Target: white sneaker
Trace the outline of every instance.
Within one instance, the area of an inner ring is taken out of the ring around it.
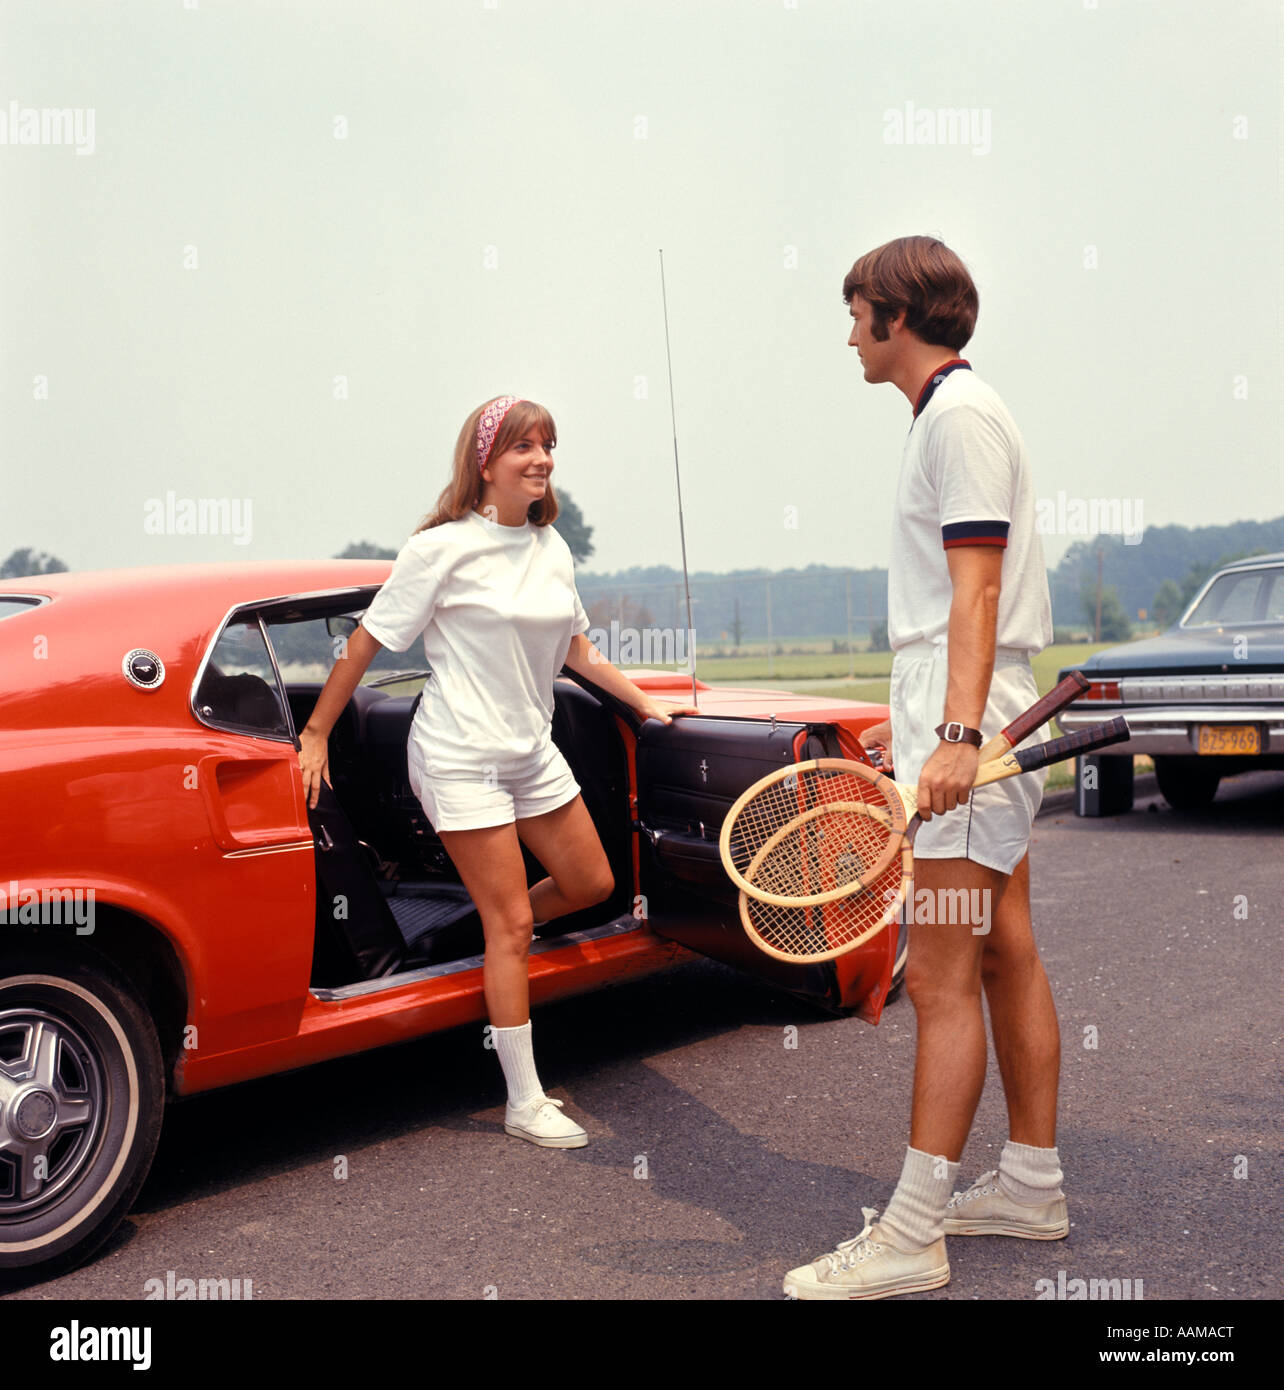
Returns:
[[[1042,1204],[1030,1205],[1017,1202],[1003,1187],[997,1169],[983,1173],[965,1192],[955,1192],[948,1203],[944,1226],[946,1235],[972,1235],[995,1234],[1031,1239],[1052,1240],[1066,1237],[1069,1231],[1066,1198],[1059,1194]]]
[[[837,1249],[787,1273],[782,1287],[786,1296],[801,1300],[827,1300],[876,1299],[937,1288],[949,1282],[950,1275],[944,1236],[920,1250],[901,1251],[881,1228],[872,1224],[879,1213],[874,1208],[861,1208],[866,1224],[858,1236],[838,1244]]]
[[[505,1133],[545,1147],[574,1148],[585,1146],[588,1142],[586,1131],[559,1111],[565,1102],[540,1095],[520,1106],[506,1105]]]

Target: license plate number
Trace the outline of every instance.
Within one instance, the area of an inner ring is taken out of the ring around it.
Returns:
[[[1260,731],[1257,725],[1205,725],[1197,727],[1197,750],[1200,755],[1233,755],[1256,754],[1260,753]]]

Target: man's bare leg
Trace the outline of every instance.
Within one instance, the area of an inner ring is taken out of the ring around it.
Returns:
[[[971,921],[940,922],[949,900],[941,890],[965,890],[967,897],[956,901],[972,903],[975,894],[988,893],[991,905],[997,900],[1006,876],[966,859],[920,859],[915,861],[915,897],[927,890],[931,895],[936,922],[911,920],[905,987],[917,1014],[917,1039],[910,1141],[911,1148],[957,1161],[961,1156],[984,1084],[987,1052],[982,996],[982,955],[987,937],[973,934]]]
[[[1009,1115],[1009,1137],[1013,1142],[1046,1149],[1055,1148],[1056,1114],[1060,1062],[1060,1033],[1051,990],[1033,937],[1029,901],[1029,855],[1024,856],[994,901],[992,930],[984,942],[980,974],[990,1009],[996,1052]]]
[[[990,902],[1002,876],[966,859],[917,859],[905,986],[917,1014],[917,1039],[910,1140],[899,1180],[879,1227],[897,1250],[931,1249],[944,1260],[943,1229],[947,1205],[984,1082],[987,1056],[981,977],[984,936],[972,932],[971,911],[959,912],[960,906]]]

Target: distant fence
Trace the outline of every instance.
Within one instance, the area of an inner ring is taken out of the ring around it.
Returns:
[[[886,573],[826,570],[820,573],[804,571],[692,578],[691,585],[691,621],[701,645],[777,640],[779,635],[867,641],[875,628],[886,622]],[[621,629],[655,627],[684,631],[688,626],[683,579],[635,583],[603,581],[587,575],[577,583],[578,592],[595,625],[605,627],[614,621]]]

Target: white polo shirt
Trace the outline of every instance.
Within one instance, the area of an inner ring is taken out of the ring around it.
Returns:
[[[975,376],[963,359],[956,359],[925,384],[904,447],[895,503],[888,580],[888,639],[893,652],[915,641],[945,642],[953,593],[946,553],[953,546],[985,544],[1004,548],[995,645],[1037,654],[1052,641],[1052,616],[1041,538],[1036,529],[1036,499],[1024,443],[1013,419],[994,390]]]
[[[399,552],[391,574],[360,621],[370,635],[390,650],[404,652],[422,632],[425,658],[432,671],[412,726],[408,753],[428,775],[521,771],[543,756],[550,744],[554,679],[564,663],[573,635],[586,631],[590,623],[575,590],[572,553],[552,526],[503,526],[470,511],[463,518],[414,534]]]

